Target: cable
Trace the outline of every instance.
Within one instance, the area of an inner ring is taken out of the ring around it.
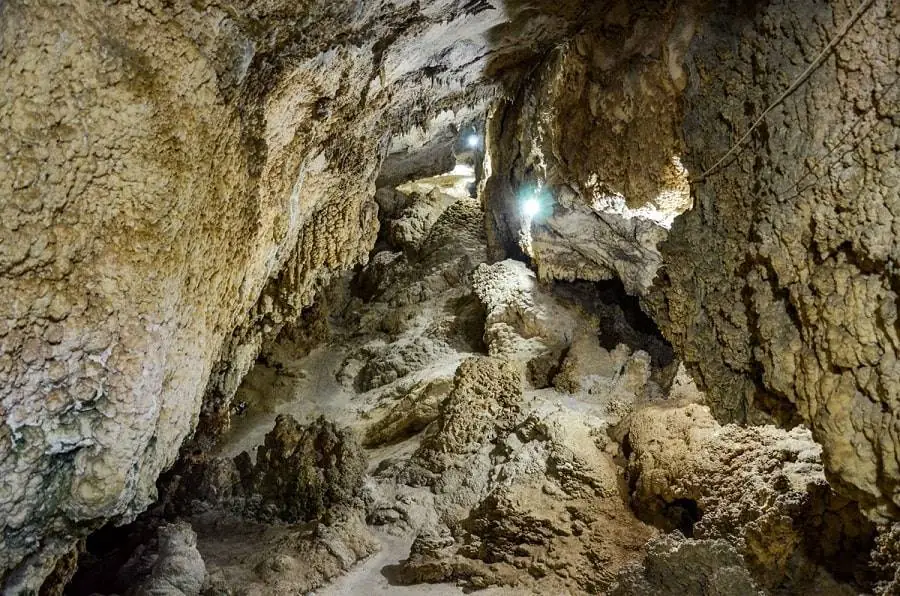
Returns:
[[[874,2],[874,0],[863,0],[851,16],[843,25],[838,32],[810,64],[778,98],[766,108],[739,140],[718,160],[698,177],[690,180],[690,182],[701,182],[717,170],[735,151],[739,149],[772,110],[779,105],[801,85],[820,65],[823,60],[843,38],[853,25]]]

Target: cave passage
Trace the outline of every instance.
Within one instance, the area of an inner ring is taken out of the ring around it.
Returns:
[[[900,594],[900,276],[900,35],[900,4],[894,0],[774,0],[763,2],[580,0],[340,0],[194,1],[0,0],[0,296],[0,591],[5,595],[131,596],[565,594],[708,596]]]

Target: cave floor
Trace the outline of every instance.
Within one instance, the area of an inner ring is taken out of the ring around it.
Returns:
[[[805,428],[719,426],[703,404],[704,396],[632,299],[611,286],[542,284],[523,261],[488,262],[481,204],[467,196],[467,171],[406,189],[419,198],[383,224],[387,232],[366,266],[322,291],[315,314],[286,329],[261,355],[235,395],[231,428],[199,464],[183,464],[158,510],[174,504],[183,542],[202,557],[207,578],[203,594],[308,594],[340,596],[363,594],[599,594],[852,594],[853,557],[868,549],[870,534],[851,503],[835,497],[825,481],[820,450]],[[315,494],[324,499],[299,521],[283,517],[297,505],[282,498],[292,483],[300,487],[292,498]],[[316,446],[308,459],[296,459],[284,441],[313,428]],[[252,491],[276,488],[277,500]],[[833,568],[844,574],[841,582],[826,571]],[[358,478],[344,490],[345,477]]]
[[[568,451],[559,465],[584,466],[578,456],[602,459],[605,465],[590,464],[571,492],[576,497],[557,511],[531,494],[523,506],[534,513],[561,517],[554,532],[571,537],[572,514],[587,516],[594,504],[584,504],[581,492],[609,492],[613,517],[624,517],[636,539],[615,549],[606,563],[623,564],[655,532],[631,516],[618,494],[623,470],[612,463],[619,447],[605,436],[650,381],[649,358],[623,345],[609,353],[598,346],[598,320],[573,303],[563,303],[541,287],[523,264],[511,261],[488,267],[480,229],[482,215],[476,202],[465,197],[465,178],[442,177],[438,186],[417,185],[417,191],[431,195],[435,213],[410,213],[424,233],[415,248],[373,255],[369,270],[333,289],[331,303],[342,305],[328,316],[328,341],[306,353],[297,353],[290,342],[274,346],[246,377],[235,399],[243,411],[233,418],[231,431],[218,443],[216,455],[230,458],[261,444],[278,416],[286,413],[307,424],[321,416],[354,429],[366,445],[368,520],[379,550],[315,593],[320,594],[404,593],[415,594],[460,594],[462,586],[488,588],[495,582],[464,577],[496,574],[502,580],[490,589],[495,593],[526,593],[539,585],[502,586],[516,573],[515,566],[496,572],[488,562],[475,562],[485,570],[458,568],[445,574],[447,582],[403,567],[417,535],[442,532],[471,513],[488,494],[508,485],[527,494],[536,489],[546,497],[560,492],[565,480],[547,481],[543,474],[553,451]],[[441,427],[450,425],[441,412],[441,401],[450,399],[457,369],[467,359],[505,360],[514,363],[529,380],[518,387],[514,405],[462,403],[463,417],[481,415],[473,409],[484,405],[493,413],[460,450],[440,444]],[[433,479],[409,478],[427,467],[464,470],[475,480],[459,479],[437,488]],[[560,378],[561,390],[550,383],[574,336],[589,346]],[[584,558],[583,540],[574,545],[552,544],[548,549]],[[564,444],[569,430],[585,435],[581,454]],[[436,438],[444,463],[422,463]],[[522,425],[546,426],[532,442],[522,438]],[[445,229],[453,238],[440,238],[442,218],[471,234]],[[352,295],[364,281],[370,288],[365,299]],[[556,580],[550,584],[562,589],[583,580]],[[478,267],[483,273],[479,289],[473,288]],[[497,455],[498,442],[511,453]]]

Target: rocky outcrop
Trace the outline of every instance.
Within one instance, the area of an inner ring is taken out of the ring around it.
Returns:
[[[464,362],[457,371],[454,389],[444,404],[434,429],[429,431],[400,478],[407,482],[418,477],[417,470],[423,468],[434,475],[424,478],[434,492],[440,523],[424,527],[411,547],[410,555],[396,573],[397,581],[406,584],[453,581],[474,589],[496,586],[512,586],[521,591],[543,589],[554,593],[574,590],[594,594],[606,588],[622,566],[636,558],[655,531],[637,521],[624,504],[620,489],[620,472],[603,448],[606,439],[601,433],[602,424],[595,416],[586,419],[574,412],[548,406],[531,409],[523,400],[521,363],[482,357]]]
[[[363,487],[366,459],[352,431],[320,418],[303,426],[290,416],[279,416],[253,459],[246,451],[235,458],[197,456],[183,461],[160,484],[162,501],[136,521],[127,540],[120,536],[109,540],[115,550],[103,554],[107,561],[92,555],[85,559],[84,574],[76,580],[77,594],[124,585],[133,588],[128,594],[193,594],[206,593],[227,594],[242,590],[260,590],[265,593],[284,594],[313,590],[378,549],[363,520]],[[140,534],[158,533],[158,538],[148,545],[140,543]],[[181,520],[173,524],[165,520]]]
[[[360,494],[366,464],[366,460],[352,432],[320,419],[311,425],[303,427],[289,416],[279,416],[273,430],[266,437],[265,443],[258,448],[255,463],[245,451],[235,460],[249,507],[253,507],[256,516],[273,517],[290,522],[307,521],[322,518],[326,511],[337,505],[347,505]]]
[[[741,557],[726,540],[700,540],[685,539],[675,534],[669,534],[649,542],[647,553],[641,564],[632,566],[622,572],[609,592],[610,596],[760,596],[765,593],[756,586]]]
[[[234,458],[197,456],[194,460],[185,459],[162,486],[164,490],[163,504],[169,515],[193,515],[215,509],[249,519],[270,523],[284,522],[292,524],[326,519],[335,508],[347,508],[360,503],[366,459],[353,432],[321,418],[304,426],[288,415],[278,415],[273,429],[265,435],[264,443],[257,448],[255,458],[245,451]]]
[[[649,288],[661,259],[657,247],[673,217],[690,206],[686,174],[679,161],[681,153],[679,97],[687,81],[681,64],[698,19],[688,3],[650,9],[638,3],[614,3],[600,22],[588,24],[565,44],[554,50],[508,104],[499,106],[488,122],[485,192],[494,257],[529,254],[541,279],[592,280],[621,279],[630,293],[641,294]],[[535,202],[535,212],[527,213],[527,202]]]
[[[459,462],[457,457],[478,451],[484,443],[494,439],[498,430],[510,424],[517,414],[518,405],[522,398],[522,372],[513,362],[481,358],[473,358],[462,363],[456,373],[453,390],[442,405],[436,427],[423,442],[414,459],[434,473],[441,474]]]
[[[371,415],[375,420],[367,427],[363,444],[367,447],[375,447],[404,440],[422,431],[439,417],[441,404],[450,392],[453,386],[451,379],[438,379],[420,382],[397,401],[383,408],[382,412],[377,411]]]
[[[295,525],[286,526],[259,524],[207,515],[191,520],[200,537],[199,548],[206,562],[209,575],[207,594],[230,594],[236,592],[270,594],[274,596],[285,596],[313,591],[348,570],[359,561],[376,552],[378,547],[359,512],[344,512],[332,519],[329,524]]]
[[[798,89],[776,105],[738,150],[701,180],[700,175],[715,164],[846,25],[858,3],[828,2],[774,2],[747,6],[737,13],[729,6],[707,19],[690,50],[685,107],[686,166],[697,179],[693,187],[696,207],[676,221],[663,250],[663,268],[648,304],[662,330],[708,392],[711,410],[721,421],[804,421],[821,447],[828,478],[845,495],[861,502],[874,519],[900,516],[900,456],[897,430],[900,419],[897,316],[898,200],[898,69],[900,6],[888,0],[861,3],[862,14]]]
[[[900,592],[900,524],[895,523],[883,529],[876,538],[876,543],[872,554],[873,566],[877,569],[878,580],[875,587],[875,594],[891,595]]]
[[[798,427],[788,432],[771,426],[740,427],[732,424],[721,428],[704,405],[690,404],[678,407],[668,406],[646,407],[635,412],[628,424],[627,447],[630,452],[629,482],[632,487],[632,505],[642,518],[659,527],[701,539],[726,539],[736,547],[759,584],[768,589],[786,589],[795,594],[812,590],[807,582],[816,580],[816,563],[824,564],[833,575],[846,579],[865,566],[875,528],[863,518],[855,504],[835,495],[825,480],[820,447],[813,442],[808,430]]]
[[[0,4],[0,127],[6,153],[0,164],[0,574],[6,593],[36,592],[49,573],[55,586],[69,576],[78,540],[108,521],[126,523],[153,502],[159,473],[171,466],[187,436],[200,454],[231,424],[233,395],[265,344],[294,323],[329,279],[367,261],[378,231],[376,184],[393,185],[414,173],[440,174],[458,152],[459,137],[497,97],[485,134],[484,214],[469,196],[422,201],[382,191],[380,204],[404,214],[360,278],[370,309],[345,315],[355,350],[342,353],[341,386],[384,409],[366,441],[381,447],[422,431],[421,444],[379,470],[402,491],[427,488],[427,519],[417,525],[448,530],[422,534],[411,569],[428,569],[439,551],[466,568],[443,576],[470,582],[497,561],[547,586],[599,590],[635,552],[647,529],[616,502],[609,441],[596,439],[641,401],[666,394],[656,354],[599,344],[596,321],[541,296],[535,279],[510,264],[482,265],[490,257],[529,256],[539,279],[621,279],[625,291],[639,295],[703,387],[714,415],[724,422],[805,422],[823,448],[824,471],[837,487],[882,522],[900,517],[897,415],[897,195],[897,6],[889,0],[866,0],[844,36],[849,10],[837,0],[725,4],[700,17],[691,3],[462,1],[165,2],[9,1]],[[356,442],[335,427],[307,431],[283,418],[258,460],[202,462],[195,501],[206,508],[195,521],[215,592],[234,582],[273,593],[314,588],[375,549],[358,511],[336,506],[357,498],[366,463]],[[771,568],[779,578],[800,547],[812,548],[789,518],[845,541],[845,503],[821,495],[821,471],[802,489],[781,468],[813,463],[791,449],[770,453],[771,431],[727,431],[737,444],[763,446],[743,472],[711,458],[772,500],[763,512],[738,499],[765,536],[786,537],[771,561],[759,554],[740,516],[717,502],[736,490],[700,457],[696,475],[666,472],[667,484],[639,497],[646,509],[661,498],[681,527],[728,536],[753,572]],[[835,34],[835,49],[726,162],[716,160]],[[688,206],[685,165],[694,174],[697,205],[658,248],[674,215]],[[451,378],[460,361],[477,386],[457,376],[452,391],[417,392],[423,381]],[[581,421],[546,409],[561,393],[591,414]],[[594,537],[622,530],[614,553],[601,552]],[[604,520],[600,525],[542,519],[546,513]],[[513,542],[533,524],[538,529],[521,551]],[[564,558],[579,570],[568,580],[556,571]],[[219,525],[226,510],[236,517],[227,537]],[[875,550],[890,558],[892,534]],[[706,513],[691,526],[692,502]]]
[[[129,592],[129,596],[199,596],[207,581],[206,567],[200,554],[197,550],[197,537],[190,525],[183,523],[160,526],[158,533],[158,551],[149,577],[146,581]]]

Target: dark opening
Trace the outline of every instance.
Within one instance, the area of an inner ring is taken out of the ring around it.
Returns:
[[[643,350],[649,354],[654,367],[663,368],[669,365],[675,358],[672,346],[665,340],[654,321],[641,308],[639,299],[628,294],[619,279],[598,282],[555,282],[553,290],[558,296],[579,305],[589,313],[598,317],[600,321],[600,344],[607,349],[614,349],[619,343],[624,344],[633,350]]]
[[[127,563],[137,564],[142,551],[154,548],[156,537],[155,524],[146,522],[150,513],[146,513],[134,523],[118,527],[110,523],[87,537],[84,550],[79,557],[77,571],[65,591],[66,596],[87,596],[99,593],[125,593],[131,586],[126,578],[127,574],[122,572]]]
[[[702,518],[702,514],[695,500],[689,499],[676,499],[675,501],[666,504],[663,514],[670,524],[670,530],[679,530],[685,537],[692,538],[694,534],[694,525]]]

